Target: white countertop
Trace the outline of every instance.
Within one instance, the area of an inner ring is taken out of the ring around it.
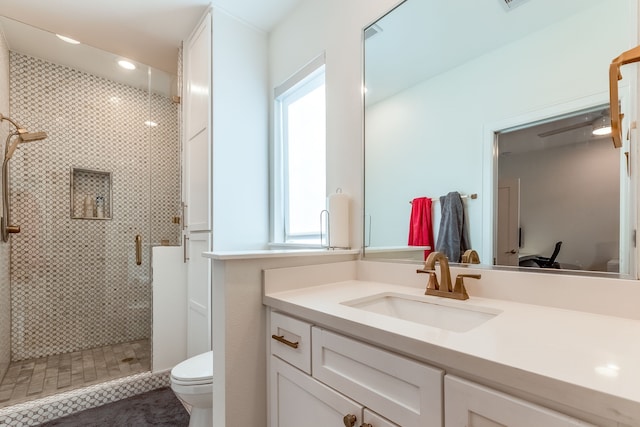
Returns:
[[[357,338],[442,367],[449,372],[462,373],[490,384],[494,383],[525,396],[539,397],[575,409],[633,426],[640,425],[640,321],[608,316],[501,300],[472,297],[465,302],[429,296],[425,298],[448,305],[472,306],[502,311],[499,315],[466,332],[453,332],[362,310],[341,304],[342,302],[386,292],[423,296],[424,289],[360,280],[347,281],[265,294],[264,304]]]

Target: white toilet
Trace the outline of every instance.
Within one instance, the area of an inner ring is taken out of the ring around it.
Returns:
[[[192,407],[189,426],[192,427],[208,427],[212,425],[213,419],[212,415],[213,383],[213,350],[190,358],[176,365],[171,371],[171,387],[178,397]]]

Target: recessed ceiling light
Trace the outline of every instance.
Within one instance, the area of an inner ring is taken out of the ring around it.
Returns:
[[[593,127],[592,134],[598,136],[609,135],[612,131],[609,117],[602,116],[598,118],[593,122]]]
[[[56,34],[57,37],[62,40],[68,43],[73,44],[80,44],[80,42],[76,40],[69,37],[58,34]]]
[[[149,121],[145,121],[144,124],[150,127],[153,127],[158,126],[158,123],[157,123],[153,121],[147,120]]]
[[[119,60],[118,63],[119,66],[126,69],[131,70],[137,69],[136,68],[136,67],[132,62],[125,60]]]
[[[600,136],[607,135],[611,134],[612,130],[613,129],[609,126],[605,127],[593,130],[592,133],[593,135]]]

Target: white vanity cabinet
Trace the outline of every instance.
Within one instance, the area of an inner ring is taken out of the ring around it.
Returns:
[[[271,318],[269,406],[270,410],[270,427],[296,427],[300,425],[311,427],[501,427],[585,427],[594,425],[458,377],[423,363],[274,311],[270,313]]]
[[[404,357],[311,325],[273,311],[271,315],[271,342],[269,400],[271,427],[282,427],[303,425],[313,427],[347,426],[362,427],[442,427],[442,391],[443,371]],[[307,353],[309,341],[303,338],[307,329],[311,330],[311,352]],[[306,356],[311,364],[311,376],[306,370]]]
[[[536,427],[543,426],[547,427],[594,426],[590,424],[534,404],[451,375],[445,375],[445,427]]]

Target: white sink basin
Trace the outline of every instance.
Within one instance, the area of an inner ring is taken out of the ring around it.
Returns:
[[[383,293],[341,303],[345,305],[367,311],[455,332],[465,332],[477,327],[501,313],[502,311],[470,305],[466,302],[445,302],[440,299],[436,300],[431,297],[416,296],[394,293]]]

